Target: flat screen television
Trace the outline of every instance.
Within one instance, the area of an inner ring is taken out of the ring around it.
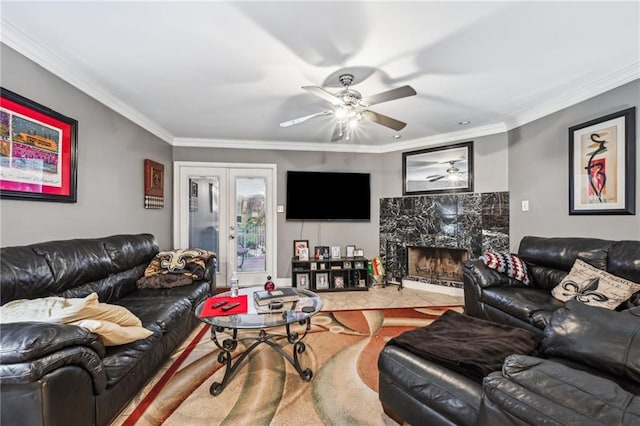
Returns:
[[[331,172],[288,171],[286,183],[286,220],[337,221],[370,221],[370,173]]]

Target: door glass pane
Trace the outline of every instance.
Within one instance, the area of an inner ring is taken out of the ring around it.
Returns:
[[[220,248],[219,243],[219,205],[220,183],[218,177],[195,177],[189,179],[189,248],[199,248],[218,253]]]
[[[236,221],[237,237],[238,271],[247,272],[260,272],[266,270],[266,188],[266,179],[262,177],[238,177],[236,181]]]

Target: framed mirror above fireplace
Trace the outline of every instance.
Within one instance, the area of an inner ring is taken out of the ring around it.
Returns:
[[[463,192],[473,192],[473,141],[451,145],[431,148],[403,153],[403,195],[426,194],[437,194]]]

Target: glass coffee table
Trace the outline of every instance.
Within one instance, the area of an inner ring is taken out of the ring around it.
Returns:
[[[216,396],[222,392],[237,370],[242,361],[261,343],[265,343],[281,354],[290,362],[304,381],[310,381],[313,375],[310,368],[303,369],[300,364],[298,356],[307,349],[303,340],[311,328],[311,317],[320,311],[323,306],[323,301],[317,294],[308,290],[294,288],[300,297],[296,302],[284,302],[281,309],[271,309],[267,306],[258,306],[254,301],[253,293],[257,291],[263,291],[263,287],[252,287],[239,290],[239,295],[247,295],[248,309],[246,313],[221,316],[200,317],[205,301],[201,302],[196,308],[195,313],[200,320],[211,325],[211,338],[221,351],[218,356],[218,361],[226,366],[222,382],[214,382],[210,388],[211,395]],[[287,352],[276,339],[282,335],[268,333],[267,329],[285,325],[286,333],[286,342],[292,345],[292,355]],[[237,347],[239,341],[253,341],[242,354],[233,361],[232,354]],[[297,323],[305,326],[303,334],[293,331],[290,326]],[[246,335],[238,336],[238,330],[256,330],[256,335]],[[227,329],[230,337],[220,341],[220,337]],[[231,296],[230,292],[224,292],[216,296]]]

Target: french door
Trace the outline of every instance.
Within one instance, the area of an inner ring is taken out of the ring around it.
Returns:
[[[179,248],[200,248],[215,252],[218,257],[217,279],[218,287],[228,286],[231,274],[236,270],[241,286],[257,285],[265,282],[268,274],[276,278],[276,220],[275,213],[276,193],[275,188],[276,164],[243,164],[184,162],[174,162],[174,247]]]

